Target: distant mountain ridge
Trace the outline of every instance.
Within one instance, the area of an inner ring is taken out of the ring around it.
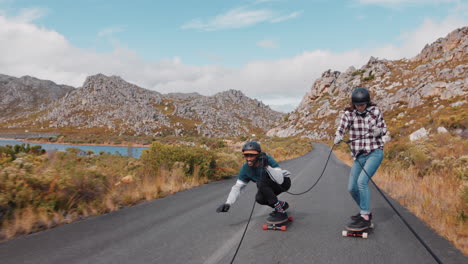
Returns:
[[[466,133],[467,121],[460,120],[456,113],[452,113],[447,109],[457,107],[467,109],[468,79],[468,26],[455,30],[446,36],[425,47],[418,55],[410,59],[393,60],[381,60],[371,57],[367,64],[359,69],[351,67],[344,72],[328,70],[323,73],[321,77],[314,82],[310,90],[303,98],[299,106],[286,117],[287,121],[270,130],[267,134],[271,136],[301,136],[313,139],[332,139],[339,120],[340,113],[349,103],[351,90],[355,87],[361,86],[369,89],[373,101],[383,110],[388,126],[405,131],[397,133],[402,135],[417,129],[416,125],[428,125],[436,122],[449,124],[458,133]],[[455,121],[445,120],[450,114]],[[409,123],[402,123],[403,120],[409,120]],[[445,118],[438,112],[444,112]]]
[[[62,97],[67,93],[75,89],[73,87],[65,85],[58,85],[51,81],[43,80],[28,76],[17,78],[1,74],[0,75],[0,121],[7,116],[14,116],[19,117],[29,113],[44,109],[49,104]]]
[[[31,100],[44,101],[40,108],[35,104],[27,114],[19,116],[4,113],[0,117],[0,127],[13,128],[58,130],[63,129],[87,129],[100,130],[105,133],[120,135],[124,134],[158,136],[166,135],[225,136],[233,136],[248,135],[252,133],[264,133],[273,126],[278,124],[284,114],[272,110],[261,102],[257,100],[249,98],[239,91],[231,90],[219,93],[212,96],[203,96],[196,93],[173,93],[165,95],[155,91],[148,90],[127,82],[118,76],[106,76],[101,73],[87,78],[82,87],[75,89],[71,87],[58,86],[49,81],[42,81],[50,85],[49,90],[60,90],[53,94],[42,92],[37,96],[28,95]],[[10,96],[10,101],[21,101],[23,97]],[[10,93],[14,95],[15,89],[10,89]],[[35,87],[37,91],[47,89]],[[12,80],[21,78],[8,77]],[[3,101],[7,100],[0,96]]]

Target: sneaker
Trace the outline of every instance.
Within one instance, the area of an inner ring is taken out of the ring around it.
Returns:
[[[355,231],[361,231],[370,228],[371,226],[372,225],[370,220],[366,220],[362,217],[359,218],[351,223],[346,227],[348,230]]]
[[[285,201],[282,207],[283,211],[285,211],[289,208],[289,204],[286,202]],[[272,216],[278,211],[274,210],[268,215]]]
[[[277,223],[282,223],[288,220],[288,216],[286,212],[282,212],[274,211],[274,212],[270,214],[271,215],[267,218],[267,222],[270,223],[274,224]]]
[[[352,215],[350,218],[354,221],[359,219],[360,217],[361,219],[361,214],[359,213],[355,214],[357,215]],[[370,213],[369,216],[369,220],[372,220],[372,213]]]
[[[281,201],[278,200],[275,204],[274,207],[275,210],[278,211],[285,211],[288,207],[289,209],[289,206],[287,202]]]
[[[282,209],[285,211],[289,208],[289,204],[286,202],[284,202]]]
[[[359,213],[355,214],[357,215],[353,215],[349,218],[352,218],[350,219],[354,221],[359,219],[361,216],[361,214]]]

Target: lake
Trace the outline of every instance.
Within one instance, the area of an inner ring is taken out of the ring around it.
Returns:
[[[10,139],[0,139],[0,146],[13,145],[11,146],[25,144],[29,144],[30,146],[39,145],[47,151],[51,150],[64,151],[68,148],[72,147],[77,148],[86,152],[90,150],[97,154],[101,151],[107,152],[113,154],[118,154],[124,156],[131,156],[137,158],[139,158],[141,154],[143,149],[148,149],[148,147],[139,147],[117,146],[104,146],[82,145],[59,144],[35,143]]]

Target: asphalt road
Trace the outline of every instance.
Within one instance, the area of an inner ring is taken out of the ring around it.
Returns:
[[[253,205],[256,189],[255,183],[249,184],[246,191],[228,213],[215,213],[217,206],[225,201],[235,178],[201,186],[160,199],[56,228],[23,237],[0,244],[0,263],[48,263],[114,263],[230,263],[244,230]],[[350,168],[332,156],[323,177],[314,189],[300,196],[281,194],[280,198],[290,203],[289,213],[295,218],[286,232],[262,230],[262,225],[271,209],[265,206],[256,205],[249,227],[234,263],[397,263],[437,263],[434,259],[409,230],[375,189],[371,190],[371,204],[376,228],[368,239],[341,237],[341,231],[351,215],[357,213],[358,209],[346,189],[348,175]],[[280,163],[281,167],[292,171],[292,185],[290,192],[301,192],[309,188],[320,175],[330,150],[326,145],[315,144],[312,152],[302,157]],[[443,263],[468,263],[468,259],[448,242],[433,232],[405,209],[391,201]]]

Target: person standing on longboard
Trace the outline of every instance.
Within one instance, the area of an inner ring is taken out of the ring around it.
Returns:
[[[353,90],[351,96],[351,105],[345,109],[335,135],[334,144],[340,144],[347,129],[349,134],[350,146],[354,160],[349,177],[348,191],[361,210],[358,214],[351,216],[352,221],[347,227],[348,230],[358,231],[367,229],[371,227],[372,214],[370,210],[370,193],[368,183],[382,162],[383,156],[383,149],[384,143],[382,138],[387,132],[386,125],[381,111],[376,105],[371,102],[370,95],[366,88],[358,87]]]
[[[256,182],[258,190],[256,196],[256,202],[263,205],[267,205],[273,208],[274,210],[267,219],[268,222],[277,223],[287,221],[288,215],[286,211],[290,205],[287,202],[278,200],[277,195],[288,190],[291,186],[290,173],[286,170],[279,169],[279,164],[269,155],[261,151],[260,144],[255,141],[251,141],[244,144],[242,151],[246,161],[241,168],[235,184],[231,189],[226,202],[217,208],[216,212],[227,212],[245,189],[246,185],[251,181]]]

